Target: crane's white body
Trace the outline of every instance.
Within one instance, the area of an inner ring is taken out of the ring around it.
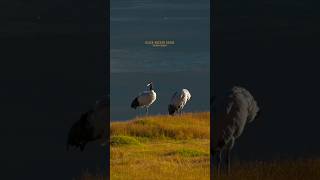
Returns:
[[[234,87],[221,102],[217,102],[220,104],[216,104],[216,108],[213,113],[214,113],[213,133],[214,133],[212,146],[213,154],[218,154],[218,172],[220,171],[221,157],[223,151],[227,151],[227,157],[228,171],[230,171],[230,153],[236,139],[240,137],[246,125],[254,120],[259,112],[259,108],[256,102],[250,92],[245,89],[241,87]]]
[[[191,98],[191,96],[190,92],[186,89],[183,89],[179,92],[175,92],[172,97],[168,108],[169,112],[169,114],[174,114],[176,112],[181,112],[184,107]]]
[[[138,107],[148,107],[153,104],[156,100],[157,96],[156,97],[156,92],[153,90],[148,90],[150,91],[145,91],[139,94],[138,97],[137,96],[140,106]]]

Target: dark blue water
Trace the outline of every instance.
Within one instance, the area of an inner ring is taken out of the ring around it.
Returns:
[[[157,101],[150,107],[150,114],[163,114],[167,113],[167,106],[173,93],[178,90],[185,88],[189,89],[192,95],[192,101],[186,107],[186,111],[209,111],[210,67],[210,41],[209,37],[210,13],[209,0],[193,1],[184,1],[176,0],[172,1],[164,0],[158,1],[142,0],[137,1],[121,0],[123,1],[113,0],[111,3],[111,74],[111,120],[120,120],[129,119],[144,113],[143,111],[136,111],[130,108],[130,103],[141,91],[145,90],[146,81],[153,81],[157,95]],[[166,47],[155,47],[143,44],[147,40],[170,40],[175,41],[175,45],[170,45]]]
[[[209,37],[210,13],[209,0],[191,1],[181,1],[177,0],[169,1],[165,0],[157,1],[149,1],[151,0],[139,1],[124,0],[120,1],[114,0],[111,3],[111,72],[166,72],[171,71],[209,71],[209,54],[210,42]],[[165,48],[155,48],[143,44],[145,40],[174,40],[176,44]]]

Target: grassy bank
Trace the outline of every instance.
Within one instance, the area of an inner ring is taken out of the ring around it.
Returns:
[[[187,113],[180,116],[173,116],[163,115],[144,117],[138,117],[132,120],[124,122],[115,122],[111,123],[110,141],[111,149],[111,156],[110,160],[111,166],[110,171],[112,180],[126,179],[135,180],[179,179],[204,179],[208,180],[210,176],[210,161],[209,157],[210,137],[210,115],[207,111],[200,113]]]
[[[196,180],[209,180],[210,176],[210,161],[209,157],[210,141],[210,115],[207,111],[200,113],[187,113],[180,116],[171,116],[163,115],[144,117],[140,117],[124,122],[112,122],[110,132],[110,146],[111,150],[110,165],[111,180]],[[223,180],[300,180],[304,179],[311,180],[319,180],[320,174],[320,159],[302,159],[298,160],[283,160],[264,162],[254,162],[233,164],[231,174],[223,174],[218,177],[214,171],[214,179]],[[80,180],[103,179],[107,179],[99,174],[94,175],[88,173],[81,176]]]

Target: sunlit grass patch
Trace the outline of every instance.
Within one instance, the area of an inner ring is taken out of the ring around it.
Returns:
[[[112,136],[110,139],[110,145],[112,146],[127,145],[140,145],[140,143],[136,138],[128,136],[124,136],[118,135],[120,136]]]
[[[206,152],[200,151],[199,150],[184,148],[180,148],[182,149],[179,149],[175,151],[167,153],[166,155],[172,156],[173,155],[178,155],[184,157],[193,157],[206,156],[210,155]]]

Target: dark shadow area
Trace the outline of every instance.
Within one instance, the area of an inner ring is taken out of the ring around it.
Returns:
[[[317,83],[319,75],[319,45],[320,15],[318,8],[319,3],[308,1],[255,1],[251,0],[241,1],[224,1],[218,0],[214,2],[213,35],[213,78],[213,94],[218,97],[223,95],[226,91],[236,85],[242,86],[248,89],[256,99],[261,109],[261,114],[260,118],[248,125],[243,134],[236,142],[234,150],[234,159],[242,161],[249,160],[253,161],[258,160],[289,159],[308,157],[320,157],[320,144],[316,143],[319,136],[318,131],[318,105],[320,87]]]
[[[108,48],[107,10],[107,1],[3,1],[0,7],[0,18],[1,22],[0,39],[2,47],[1,52],[1,91],[0,96],[2,107],[0,134],[2,144],[1,148],[2,172],[1,179],[70,179],[81,175],[82,171],[88,171],[94,173],[98,171],[106,173],[107,161],[107,147],[102,148],[98,143],[89,144],[84,153],[73,151],[66,152],[66,144],[69,128],[80,118],[81,112],[85,112],[93,106],[96,100],[107,94],[109,90],[108,78],[109,66],[108,59],[109,55]]]

